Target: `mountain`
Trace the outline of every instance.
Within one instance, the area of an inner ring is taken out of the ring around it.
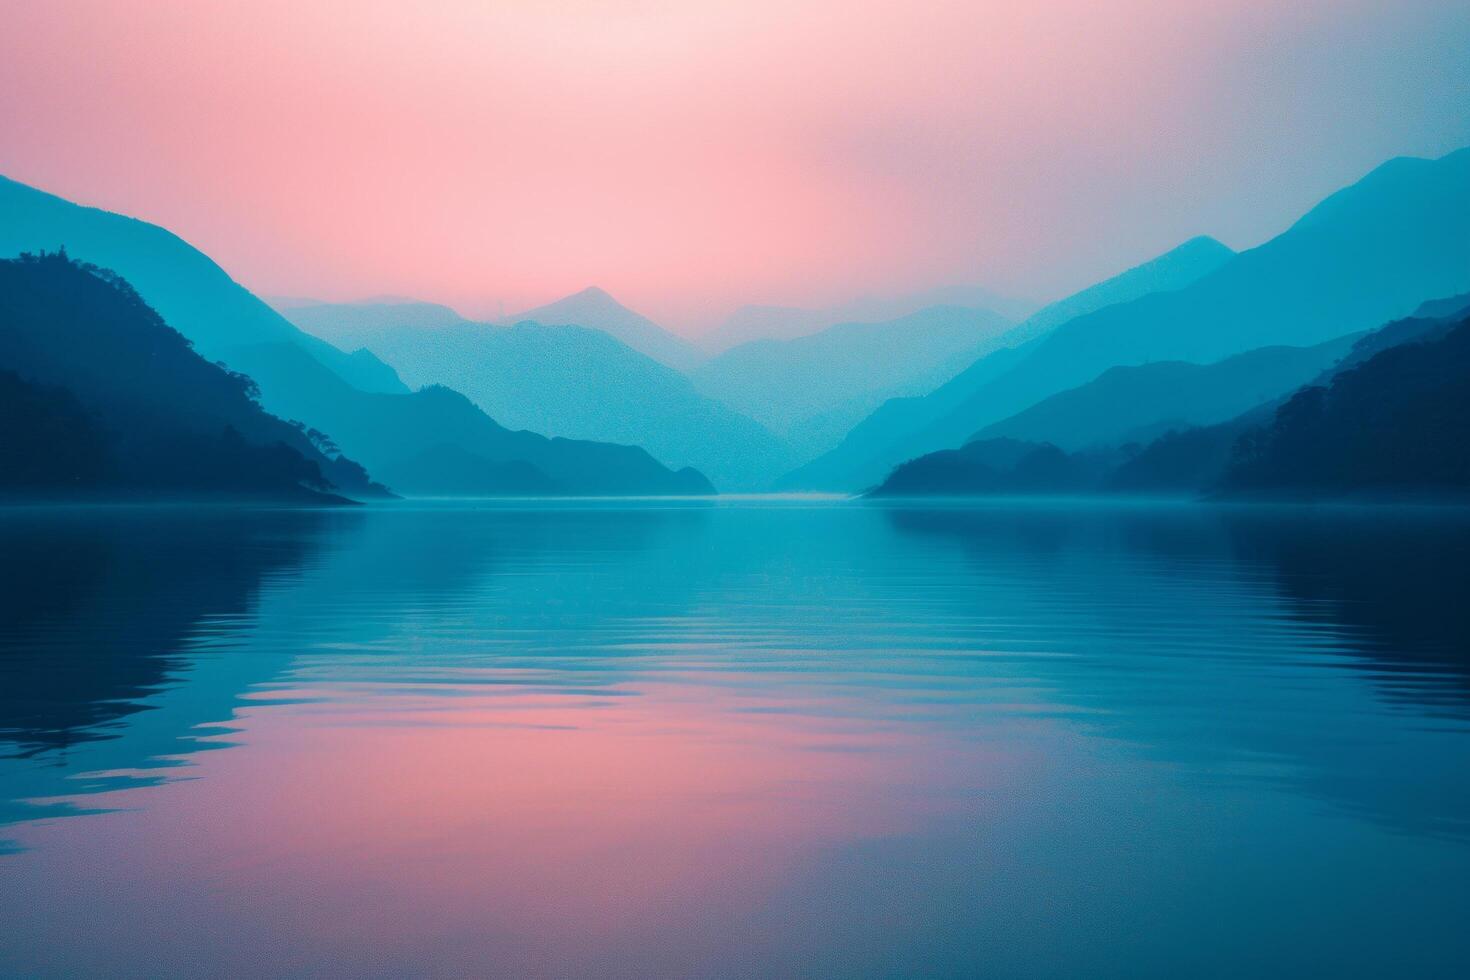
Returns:
[[[1425,295],[1441,295],[1470,286],[1470,235],[1464,234],[1462,215],[1470,212],[1470,150],[1435,161],[1399,159],[1382,166],[1358,183],[1330,197],[1277,238],[1241,254],[1187,287],[1104,308],[1070,321],[1044,336],[1024,360],[974,393],[926,431],[926,441],[952,442],[1025,408],[1055,392],[1089,381],[1110,367],[1170,359],[1205,363],[1258,347],[1272,345],[1308,346],[1371,328],[1412,311]]]
[[[213,261],[164,229],[141,221],[76,204],[0,178],[0,254],[66,245],[72,256],[114,269],[207,359],[220,361],[257,383],[261,404],[270,412],[326,432],[343,452],[366,465],[376,478],[391,482],[382,469],[401,474],[404,462],[436,446],[448,445],[470,457],[455,477],[459,493],[465,472],[492,473],[479,462],[528,462],[566,494],[687,493],[708,483],[697,474],[674,473],[634,446],[605,446],[506,430],[462,397],[441,391],[410,392],[393,371],[365,349],[351,354],[304,332],[229,278]],[[489,494],[519,492],[525,481],[518,480],[513,489],[490,480],[475,492]],[[412,481],[421,492],[431,492],[420,475]]]
[[[724,490],[760,490],[793,462],[788,448],[761,425],[695,390],[688,377],[628,347],[602,331],[578,326],[547,326],[526,321],[510,327],[474,323],[432,312],[441,308],[351,305],[288,310],[293,320],[334,342],[366,347],[395,367],[411,385],[445,384],[466,394],[476,405],[507,426],[569,437],[639,445],[670,467],[694,466]],[[402,311],[409,326],[395,323],[395,312]]]
[[[573,295],[521,313],[504,321],[508,324],[528,321],[550,326],[579,326],[603,331],[629,347],[675,370],[686,371],[701,361],[701,355],[693,345],[650,320],[620,304],[605,291],[597,287],[590,287]]]
[[[962,442],[966,437],[1055,393],[1088,382],[1110,367],[1170,359],[1204,364],[1265,345],[1310,346],[1366,329],[1411,312],[1423,296],[1461,292],[1470,284],[1470,242],[1460,217],[1470,210],[1470,149],[1435,160],[1400,158],[1383,165],[1357,183],[1329,197],[1282,234],[1260,246],[1241,253],[1187,286],[1112,305],[1073,319],[1015,349],[998,365],[987,365],[988,356],[921,404],[897,405],[881,419],[865,419],[833,453],[781,481],[788,486],[854,488],[876,479],[893,462]]]
[[[98,209],[84,207],[0,176],[0,257],[65,247],[71,255],[123,275],[165,321],[185,335],[205,358],[233,365],[232,353],[240,345],[268,342],[296,344],[352,385],[367,391],[407,391],[391,370],[366,352],[347,353],[298,330],[273,309],[233,281],[217,264],[176,236],[155,225]]]
[[[1116,450],[1070,454],[1053,445],[1008,439],[976,440],[958,449],[937,451],[901,464],[870,495],[874,497],[1086,494],[1098,491],[1119,459]]]
[[[1122,494],[1174,497],[1195,497],[1215,485],[1231,463],[1236,443],[1243,434],[1270,419],[1274,406],[1265,406],[1228,421],[1213,425],[1172,431],[1164,434],[1119,464],[1105,484],[1109,491]]]
[[[746,305],[737,309],[722,323],[698,339],[705,350],[716,353],[747,343],[765,340],[789,340],[819,332],[842,321],[841,317],[835,316],[831,310],[767,305]]]
[[[1069,310],[1084,316],[1109,301],[1126,302],[1159,289],[1181,288],[1212,271],[1233,253],[1210,238],[1198,237],[1143,264],[1040,309],[997,340],[994,349],[976,359],[922,397],[891,398],[854,425],[835,448],[782,478],[777,484],[779,489],[850,490],[876,485],[896,462],[943,445],[929,446],[915,438],[936,421],[957,408],[976,391],[1023,359]]]
[[[1322,498],[1470,496],[1470,316],[1448,327],[1381,351],[1361,363],[1335,374],[1327,384],[1304,387],[1277,409],[1269,424],[1241,436],[1220,488],[1233,495]]]
[[[722,324],[700,339],[700,346],[717,353],[752,341],[769,340],[790,340],[817,333],[839,324],[874,323],[900,319],[932,307],[959,307],[993,311],[1010,320],[1020,320],[1035,310],[1032,304],[1002,296],[978,286],[950,286],[887,297],[867,297],[824,308],[748,305],[737,309]]]
[[[708,480],[691,468],[672,472],[639,447],[544,436],[529,431],[512,431],[493,420],[459,392],[440,386],[429,386],[407,395],[359,392],[326,371],[303,351],[290,345],[278,345],[261,356],[278,366],[269,387],[262,385],[263,402],[281,405],[289,416],[313,419],[314,424],[330,433],[336,444],[366,465],[373,474],[401,492],[419,495],[523,495],[531,482],[552,488],[557,495],[687,495],[713,492]],[[428,471],[415,468],[426,458],[437,465]],[[485,479],[477,484],[468,477],[477,474]]]
[[[1122,463],[1109,481],[1111,490],[1128,493],[1191,494],[1218,488],[1235,459],[1240,440],[1269,426],[1279,408],[1288,400],[1289,393],[1263,402],[1233,418],[1218,423],[1168,432]],[[1357,338],[1347,353],[1311,381],[1311,386],[1330,386],[1336,376],[1367,362],[1386,350],[1410,343],[1420,343],[1440,338],[1455,326],[1456,318],[1470,312],[1470,295],[1421,303],[1411,318],[1395,321]]]
[[[1013,325],[991,311],[956,307],[932,307],[889,322],[841,324],[811,335],[790,340],[761,340],[741,345],[711,359],[692,374],[696,388],[757,420],[790,442],[805,458],[831,447],[845,431],[888,398],[927,391],[950,376]]]
[[[405,494],[427,496],[473,496],[483,492],[483,487],[494,486],[500,495],[533,497],[557,495],[564,487],[536,466],[522,459],[504,461],[488,459],[450,444],[438,444],[387,466],[386,473]],[[695,494],[710,492],[708,486],[692,480],[688,492]]]
[[[280,311],[303,307],[322,305],[325,301],[317,298],[296,296],[272,295],[262,295],[260,298],[273,309]]]
[[[878,496],[1101,492],[1192,496],[1203,493],[1274,498],[1363,497],[1462,497],[1470,493],[1470,310],[1459,309],[1453,317],[1418,317],[1394,322],[1355,340],[1346,354],[1295,392],[1267,400],[1223,422],[1167,432],[1144,447],[1099,448],[1069,453],[1054,445],[1005,437],[977,439],[956,450],[940,450],[900,464],[873,493]],[[1419,310],[1437,312],[1454,306],[1438,303],[1420,305]]]
[[[1451,317],[1464,312],[1470,311],[1470,292],[1457,295],[1424,302],[1413,313],[1413,318],[1426,318],[1430,319]]]
[[[1189,285],[1219,268],[1237,253],[1210,236],[1197,236],[1151,260],[1042,308],[1026,319],[1011,337],[1012,345],[1035,338],[1068,321],[1110,306],[1131,301],[1152,293],[1171,291]]]
[[[1309,348],[1287,347],[1261,348],[1206,365],[1175,361],[1111,368],[1089,383],[1051,396],[1016,415],[986,427],[972,437],[976,440],[1007,438],[1055,445],[1067,451],[1135,442],[1147,442],[1169,430],[1208,425],[1229,420],[1254,407],[1277,398],[1309,382],[1348,353],[1358,337],[1352,335]]]
[[[55,253],[0,261],[0,459],[0,492],[42,495],[135,496],[228,496],[301,503],[345,503],[338,491],[361,496],[386,496],[358,465],[334,450],[326,438],[267,414],[253,401],[251,380],[206,361],[117,275]]]
[[[347,303],[329,303],[318,301],[272,301],[273,306],[289,321],[305,332],[340,346],[345,338],[364,333],[398,327],[434,328],[460,325],[468,321],[451,308],[440,304],[393,298],[389,300],[369,300]]]

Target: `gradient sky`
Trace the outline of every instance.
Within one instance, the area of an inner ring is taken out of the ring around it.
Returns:
[[[341,299],[389,292],[449,302],[474,313],[516,310],[595,283],[678,330],[697,333],[741,302],[813,304],[942,284],[977,283],[1049,299],[1202,232],[1243,248],[1276,233],[1317,199],[1395,154],[1437,155],[1470,143],[1470,7],[1464,0],[1047,0],[988,2],[553,0],[377,2],[373,0],[0,0],[0,172],[71,198],[158,221],[201,247],[256,292]]]

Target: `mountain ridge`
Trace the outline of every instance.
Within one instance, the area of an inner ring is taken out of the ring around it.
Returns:
[[[673,469],[691,465],[724,489],[759,490],[793,461],[784,443],[757,422],[696,390],[689,378],[597,328],[521,321],[511,326],[423,318],[395,326],[398,307],[367,308],[351,306],[290,311],[304,328],[321,331],[327,339],[366,347],[395,368],[413,385],[445,384],[469,396],[481,409],[510,428],[524,428],[553,435],[639,445]]]
[[[1008,361],[986,366],[987,357],[968,370],[984,376],[961,392],[938,393],[937,411],[903,405],[889,411],[898,416],[870,429],[871,447],[861,445],[863,423],[850,434],[845,456],[822,460],[782,480],[782,485],[826,483],[813,489],[855,489],[881,478],[883,465],[963,442],[969,435],[1050,395],[1090,380],[1109,367],[1158,360],[1210,361],[1256,347],[1280,344],[1303,347],[1376,326],[1412,310],[1427,295],[1445,295],[1470,286],[1470,242],[1456,216],[1470,211],[1470,151],[1468,147],[1435,160],[1405,158],[1374,169],[1363,179],[1330,195],[1278,236],[1234,256],[1218,268],[1178,290],[1151,293],[1077,317],[1014,350]]]
[[[696,388],[753,418],[793,444],[795,455],[806,459],[825,450],[853,424],[890,397],[925,392],[952,374],[956,359],[970,360],[1014,324],[993,311],[961,307],[929,307],[890,321],[841,323],[795,339],[758,339],[717,354],[692,374]]]
[[[601,330],[630,347],[676,370],[685,371],[702,361],[702,355],[693,344],[619,302],[610,293],[598,286],[589,286],[575,293],[497,321],[507,327],[526,320],[548,326],[579,326]]]
[[[327,433],[343,451],[374,472],[441,441],[445,432],[459,433],[461,450],[496,461],[520,457],[539,466],[568,493],[687,493],[696,481],[667,469],[641,449],[624,446],[602,447],[588,441],[547,439],[532,433],[512,433],[466,401],[409,391],[392,370],[370,353],[350,354],[301,330],[229,277],[217,263],[168,230],[135,218],[82,206],[7,179],[0,182],[0,253],[30,251],[62,241],[81,259],[115,269],[209,360],[219,361],[254,380],[266,410]],[[392,386],[366,384],[360,367],[369,364],[392,378]],[[374,425],[359,424],[364,417],[376,420]]]
[[[1206,236],[1197,236],[1153,258],[1042,308],[997,340],[996,345],[927,393],[891,399],[852,426],[836,447],[779,479],[777,489],[854,490],[880,482],[894,462],[916,455],[904,439],[963,403],[970,394],[1007,370],[1034,349],[1042,337],[1053,328],[1046,320],[1068,310],[1091,312],[1110,299],[1133,298],[1161,288],[1178,288],[1217,268],[1222,254],[1203,244],[1215,242]],[[1197,261],[1176,261],[1185,255]]]

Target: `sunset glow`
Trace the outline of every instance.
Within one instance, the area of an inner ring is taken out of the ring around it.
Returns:
[[[0,172],[81,201],[157,221],[204,249],[255,292],[340,299],[392,293],[452,303],[478,315],[521,309],[595,283],[679,331],[697,333],[743,302],[817,304],[866,293],[969,282],[1045,300],[1204,232],[1242,248],[1278,232],[1314,200],[1396,153],[1438,155],[1470,141],[1470,85],[1462,57],[1470,40],[1470,8],[1457,0],[1183,4],[1164,0],[926,3],[816,3],[512,2],[135,3],[63,1],[8,5],[0,21]]]

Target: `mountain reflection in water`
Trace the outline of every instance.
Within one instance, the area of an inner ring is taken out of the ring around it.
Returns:
[[[401,505],[344,512],[81,508],[0,513],[0,796],[2,973],[199,975],[226,961],[240,973],[591,975],[1178,974],[1443,972],[1470,952],[1459,925],[1470,908],[1469,623],[1463,601],[1470,522],[1460,511],[1031,504],[915,506],[790,501]]]

